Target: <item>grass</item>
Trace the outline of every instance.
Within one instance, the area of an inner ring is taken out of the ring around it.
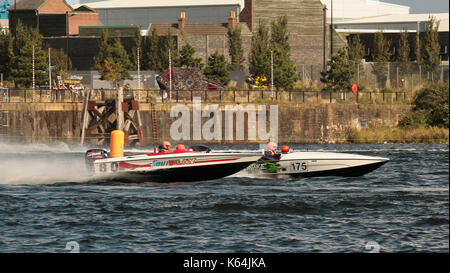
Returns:
[[[449,129],[436,127],[408,129],[396,127],[373,127],[361,130],[352,129],[347,133],[346,138],[347,142],[361,144],[381,144],[387,142],[387,143],[398,144],[414,143],[421,144],[449,144]]]

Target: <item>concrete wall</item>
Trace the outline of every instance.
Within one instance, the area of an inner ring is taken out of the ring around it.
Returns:
[[[279,143],[334,143],[342,139],[349,128],[362,128],[370,126],[395,126],[400,119],[411,110],[411,106],[401,105],[360,105],[338,104],[322,104],[312,105],[302,104],[298,105],[292,104],[278,105],[279,132]],[[0,136],[0,141],[11,140],[23,142],[49,142],[57,140],[72,143],[79,143],[82,104],[34,104],[10,103],[8,106],[10,127],[3,130]],[[170,140],[170,127],[177,118],[170,118],[171,105],[158,105],[157,110],[157,117],[160,140]],[[147,139],[147,143],[152,143],[152,118],[149,104],[140,104],[141,115],[144,126],[144,133]],[[245,134],[245,141],[221,141],[201,142],[205,144],[239,144],[262,143],[266,141],[247,141],[247,128]],[[0,111],[5,110],[6,105],[0,103]],[[188,144],[195,141],[179,141]],[[204,123],[209,119],[203,119]]]

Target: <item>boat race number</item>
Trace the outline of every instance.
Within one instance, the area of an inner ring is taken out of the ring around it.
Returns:
[[[308,167],[307,162],[294,162],[290,164],[290,171],[296,171],[294,172],[303,171],[307,171],[308,169]]]

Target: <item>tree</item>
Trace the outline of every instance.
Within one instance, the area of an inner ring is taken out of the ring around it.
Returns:
[[[172,64],[176,63],[177,59],[179,58],[175,40],[173,35],[172,32],[171,28],[168,28],[167,35],[160,40],[159,53],[160,62],[159,69],[157,70],[162,71],[167,70],[169,67],[169,49],[171,54]]]
[[[11,70],[11,78],[15,83],[16,86],[25,87],[31,87],[33,82],[33,47],[34,49],[34,68],[35,82],[36,86],[43,85],[47,84],[47,73],[43,72],[47,69],[47,65],[45,53],[42,49],[36,42],[32,40],[28,40],[23,47],[19,50],[20,57],[16,61],[13,66]]]
[[[112,87],[116,88],[118,86],[118,82],[123,79],[122,78],[122,74],[123,68],[120,62],[116,61],[112,57],[108,57],[103,63],[99,70],[100,75],[102,80],[106,80],[110,82]]]
[[[143,40],[141,35],[140,28],[138,27],[136,27],[135,31],[135,35],[133,39],[133,45],[134,43],[132,50],[132,61],[133,69],[137,70],[138,62],[138,53],[137,55],[138,47],[140,50],[140,60],[139,60],[142,67],[142,42],[143,44],[142,40]]]
[[[438,33],[439,23],[432,17],[431,17],[426,27],[426,32],[425,30],[422,46],[422,59],[424,67],[426,71],[431,73],[431,78],[433,81],[433,74],[439,69],[440,61],[440,46],[438,38]]]
[[[51,64],[54,68],[54,70],[52,70],[52,79],[56,80],[57,76],[60,76],[63,80],[68,79],[71,75],[67,72],[72,69],[72,62],[65,52],[61,49],[51,49],[50,52],[50,60]],[[46,51],[46,58],[48,61],[48,54]]]
[[[388,65],[391,55],[390,51],[390,46],[391,42],[385,39],[383,31],[380,30],[375,34],[374,39],[373,59],[374,63],[374,71],[380,83],[385,83],[387,76]]]
[[[268,79],[270,75],[271,60],[269,46],[268,47],[269,37],[269,31],[267,27],[264,22],[260,22],[256,32],[252,38],[252,47],[251,51],[249,55],[249,72],[253,78],[258,78],[262,79],[264,78]]]
[[[271,22],[271,34],[270,45],[269,49],[273,57],[273,82],[276,88],[279,89],[281,88],[286,89],[292,88],[294,83],[298,80],[297,69],[290,56],[289,34],[287,29],[288,21],[286,16],[281,16]],[[269,80],[272,81],[271,76],[271,72],[270,75]]]
[[[10,69],[9,80],[14,81],[16,87],[32,87],[33,78],[32,80],[33,73],[32,62],[33,56],[33,46],[34,48],[35,80],[35,85],[41,85],[46,84],[48,75],[43,71],[47,70],[47,61],[45,55],[46,55],[42,48],[42,38],[37,29],[26,27],[19,20],[16,29],[16,35],[9,45],[8,53],[9,55],[9,67]]]
[[[228,65],[226,61],[225,56],[217,51],[215,53],[209,56],[208,61],[207,67],[205,68],[204,73],[207,78],[212,81],[223,86],[226,86],[230,81],[230,75],[228,69]]]
[[[147,37],[146,42],[144,56],[144,67],[147,69],[155,71],[160,71],[164,70],[162,69],[161,58],[159,54],[160,53],[160,49],[159,48],[161,43],[160,38],[157,33],[156,29],[153,29],[151,35]]]
[[[325,84],[327,89],[328,88],[335,91],[339,91],[350,90],[351,86],[351,80],[354,76],[356,71],[353,63],[349,60],[348,53],[346,49],[340,49],[336,54],[332,56],[331,61],[327,62],[328,70],[321,71],[321,82]]]
[[[282,88],[283,89],[291,89],[296,81],[298,80],[297,70],[296,67],[292,61],[288,52],[279,44],[275,43],[271,45],[271,50],[273,54],[273,68],[274,86],[278,89]]]
[[[271,22],[271,36],[270,43],[279,45],[279,46],[282,50],[286,52],[290,52],[290,47],[288,39],[289,36],[287,28],[288,24],[288,20],[286,15],[282,15],[284,16],[279,16],[278,18]]]
[[[12,44],[13,38],[11,34],[9,33],[4,32],[0,31],[0,73],[3,73],[4,78],[8,77],[10,73],[11,59],[12,61],[13,54],[12,49],[13,51]]]
[[[359,34],[352,36],[349,38],[348,47],[348,54],[349,60],[357,66],[357,65],[361,64],[361,60],[364,58],[365,52],[365,48],[363,44],[361,43],[360,36]]]
[[[240,26],[238,25],[234,27],[228,26],[227,36],[229,45],[229,53],[231,60],[230,67],[229,65],[230,70],[237,71],[243,70],[244,66],[243,67],[244,59],[244,52],[242,38],[241,34],[242,30]]]
[[[397,54],[396,59],[398,63],[400,68],[400,72],[404,75],[408,73],[409,72],[410,64],[410,48],[408,38],[409,34],[407,29],[403,29],[403,30],[400,34],[400,38],[399,40]]]
[[[113,87],[117,87],[119,81],[127,79],[132,79],[129,70],[133,69],[133,65],[130,59],[119,38],[115,38],[114,40],[109,39],[107,31],[103,31],[101,37],[99,45],[99,51],[98,55],[94,58],[96,71],[100,72],[101,80],[107,80],[111,82]]]
[[[200,58],[194,58],[193,56],[195,53],[195,49],[188,43],[186,43],[182,48],[179,54],[179,58],[175,60],[175,65],[173,66],[181,67],[185,66],[186,67],[195,67],[201,69],[203,69],[204,64],[202,63],[202,59]]]

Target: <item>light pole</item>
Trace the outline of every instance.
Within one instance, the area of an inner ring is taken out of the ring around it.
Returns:
[[[333,17],[333,0],[331,0],[331,18],[330,33],[331,31],[330,36],[330,44],[331,54],[330,59],[333,54],[333,36],[334,32]]]
[[[140,72],[140,49],[138,46],[137,51],[137,62],[138,78],[138,102],[140,99],[140,91],[141,87]]]
[[[171,50],[169,47],[169,95],[168,97],[169,101],[170,101],[172,89],[172,69],[171,60],[172,62],[171,57]]]
[[[273,101],[274,95],[274,80],[273,76],[274,78],[273,67],[273,51],[271,51],[271,85],[272,99]]]

